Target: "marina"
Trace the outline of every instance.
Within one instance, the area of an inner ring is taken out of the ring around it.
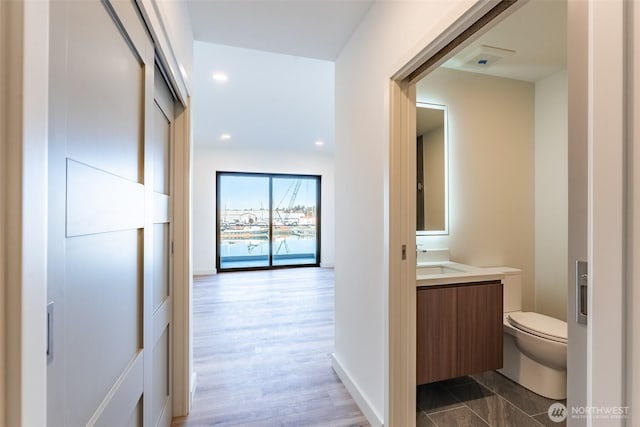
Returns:
[[[318,265],[320,252],[318,219],[319,213],[319,177],[231,173],[218,173],[219,192],[217,222],[217,265],[220,270],[275,267],[291,265]]]

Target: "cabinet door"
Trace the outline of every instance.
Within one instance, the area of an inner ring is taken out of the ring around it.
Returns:
[[[458,323],[459,367],[458,376],[501,368],[503,360],[502,284],[498,282],[484,285],[465,286],[458,288]]]
[[[428,288],[417,290],[417,384],[429,383],[457,376],[458,367],[457,360],[458,347],[457,338],[458,321],[457,310],[457,288]]]

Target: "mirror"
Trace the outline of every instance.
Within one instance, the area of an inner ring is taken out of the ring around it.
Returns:
[[[417,103],[417,115],[416,119],[417,127],[417,219],[416,225],[418,235],[439,235],[448,234],[448,146],[447,123],[447,106],[423,103]]]

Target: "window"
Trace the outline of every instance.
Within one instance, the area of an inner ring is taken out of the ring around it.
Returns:
[[[306,175],[261,174],[230,172],[217,172],[217,255],[216,264],[219,271],[255,269],[300,266],[319,266],[320,258],[320,176]]]

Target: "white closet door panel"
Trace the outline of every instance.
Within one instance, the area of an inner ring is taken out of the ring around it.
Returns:
[[[149,370],[145,373],[150,377],[150,384],[145,389],[150,391],[150,406],[149,413],[145,412],[145,417],[151,418],[152,426],[170,426],[172,412],[170,380],[171,376],[171,325],[171,243],[172,237],[170,204],[171,184],[172,130],[174,113],[173,108],[173,98],[169,89],[162,77],[160,70],[156,66],[154,78],[154,103],[151,109],[153,125],[147,147],[147,161],[153,164],[147,164],[147,172],[151,177],[152,207],[154,211],[151,217],[153,233],[152,245],[153,251],[151,295],[152,299],[151,333],[145,336],[146,349],[152,348]]]
[[[154,214],[153,223],[165,223],[170,221],[171,214],[170,211],[170,197],[164,194],[154,193]]]
[[[141,427],[143,424],[142,416],[143,418],[143,405],[142,399],[138,401],[137,405],[134,410],[130,416],[128,422],[121,425],[128,427]]]
[[[169,395],[169,372],[168,368],[169,360],[169,328],[167,326],[156,343],[153,350],[153,370],[154,386],[151,392],[151,398],[152,412],[156,418],[154,425],[158,425],[158,421],[162,419],[164,413],[167,409]]]
[[[165,80],[162,72],[156,63],[154,78],[154,101],[158,106],[170,120],[172,123],[175,116],[174,97]]]
[[[154,112],[154,50],[134,0],[87,0],[81,1],[53,0],[51,4],[51,85],[49,175],[49,237],[49,297],[55,308],[53,356],[48,369],[48,412],[49,424],[53,426],[155,426],[159,420],[168,427],[167,410],[152,414],[156,383],[162,384],[163,378],[154,379],[154,359],[169,373],[170,361],[155,352],[159,347],[150,339],[163,336],[153,330],[154,267],[158,267],[157,320],[164,320],[167,331],[170,313],[169,282],[170,261],[169,254],[169,196],[154,197]],[[163,223],[154,237],[154,218]],[[160,176],[170,176],[162,167],[156,172]],[[171,160],[168,156],[162,163],[168,168]],[[163,134],[167,138],[167,119],[166,115]]]
[[[170,301],[168,298],[160,306],[156,311],[153,316],[153,342],[156,343],[160,338],[170,321],[171,310]]]
[[[109,172],[135,182],[142,182],[143,129],[144,65],[125,37],[102,6],[93,2],[76,2],[69,8],[71,29],[67,50],[69,65],[67,69],[68,78],[71,83],[68,87],[67,124],[67,156],[81,162]]]
[[[67,160],[67,180],[66,233],[67,237],[139,228],[144,227],[144,186],[72,160]]]
[[[169,228],[169,223],[153,225],[154,233],[154,244],[153,283],[152,292],[153,308],[154,314],[158,308],[165,300],[169,295],[169,247],[170,243]]]
[[[66,364],[74,374],[68,375],[65,384],[69,425],[85,425],[142,346],[141,280],[142,276],[142,231],[131,230],[114,233],[105,233],[67,239],[66,252],[66,297],[65,332]]]
[[[171,138],[170,133],[170,122],[157,103],[154,103],[154,122],[155,130],[152,142],[153,146],[154,162],[153,168],[154,174],[154,184],[153,188],[156,193],[169,194],[170,190],[169,183],[169,170],[170,142]]]
[[[139,421],[140,399],[143,393],[143,360],[142,351],[140,351],[107,395],[102,404],[94,414],[89,423],[91,425],[95,427],[107,427],[129,425],[132,418]]]

